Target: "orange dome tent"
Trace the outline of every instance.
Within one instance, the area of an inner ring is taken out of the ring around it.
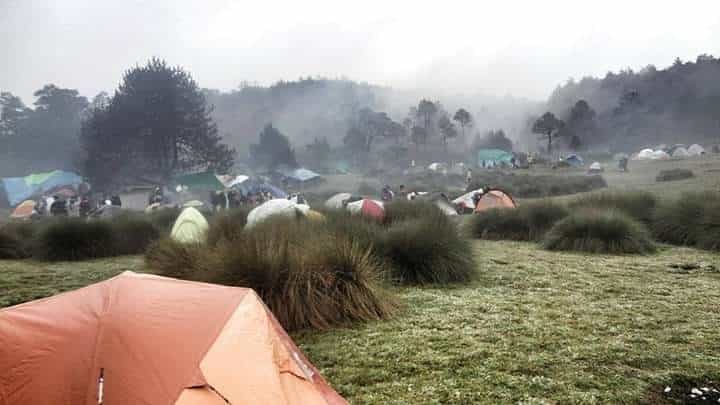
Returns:
[[[303,355],[253,290],[177,280],[163,277],[126,272],[116,277],[78,290],[0,310],[0,404],[165,404],[169,405],[282,404],[346,404],[345,400],[330,387]]]
[[[12,218],[19,219],[23,219],[31,217],[33,215],[36,204],[36,202],[31,200],[25,200],[20,204],[16,207],[10,216]]]
[[[506,193],[500,190],[491,190],[481,195],[480,199],[475,208],[475,213],[476,213],[492,208],[516,208],[516,205],[513,199]]]

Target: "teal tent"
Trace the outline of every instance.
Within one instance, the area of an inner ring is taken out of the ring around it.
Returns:
[[[207,171],[205,172],[201,172],[179,176],[174,179],[174,184],[181,185],[191,191],[213,191],[224,190],[224,186],[213,172]]]
[[[513,158],[513,154],[509,152],[503,150],[497,149],[480,149],[477,153],[477,165],[480,167],[492,167],[505,164],[510,165]]]

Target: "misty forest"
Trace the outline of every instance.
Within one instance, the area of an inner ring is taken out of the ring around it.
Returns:
[[[699,44],[675,59],[676,50],[706,33],[681,24],[688,5],[670,7],[673,35],[644,38],[659,4],[627,17],[633,4],[596,6],[578,19],[562,14],[578,5],[525,4],[502,19],[492,13],[505,4],[483,5],[480,17],[468,7],[362,6],[370,21],[364,26],[342,7],[342,26],[290,24],[294,16],[323,18],[330,8],[305,4],[254,14],[256,5],[227,2],[128,2],[134,24],[117,24],[126,5],[45,4],[60,24],[46,33],[35,20],[44,1],[0,3],[0,38],[10,57],[0,73],[0,405],[51,404],[694,404],[720,404],[720,61]],[[594,21],[612,11],[611,25]],[[74,52],[93,55],[92,67]],[[30,54],[38,63],[20,63]],[[570,47],[566,37],[582,38]],[[442,22],[447,7],[454,15]]]

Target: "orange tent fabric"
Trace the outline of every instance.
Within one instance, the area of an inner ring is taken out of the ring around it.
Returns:
[[[31,200],[25,200],[15,208],[11,215],[10,214],[11,218],[18,218],[18,219],[31,217],[34,211],[35,205],[36,207],[36,202]]]
[[[105,404],[170,404],[183,405],[206,404],[346,404],[345,400],[331,388],[298,349],[257,295],[250,289],[221,286],[126,272],[114,278],[74,291],[0,310],[0,404],[98,404],[100,396]]]
[[[475,208],[476,213],[492,208],[516,208],[516,205],[514,201],[509,195],[502,191],[498,190],[490,190],[482,195],[480,199]]]
[[[373,200],[369,199],[364,199],[362,205],[361,212],[364,216],[376,219],[376,220],[381,221],[384,219],[385,213],[384,207]]]

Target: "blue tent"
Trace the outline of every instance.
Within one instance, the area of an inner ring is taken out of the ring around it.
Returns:
[[[76,189],[83,181],[81,177],[75,173],[57,170],[50,172],[33,174],[23,177],[3,178],[0,183],[3,187],[10,205],[14,206],[29,198],[63,187],[68,187]]]
[[[281,189],[277,187],[270,184],[259,181],[257,181],[250,179],[246,181],[238,184],[232,187],[241,191],[244,195],[253,194],[260,192],[268,192],[275,198],[287,198],[288,194]]]
[[[580,167],[584,166],[584,161],[580,156],[575,154],[571,154],[564,159],[564,161],[573,167]]]

